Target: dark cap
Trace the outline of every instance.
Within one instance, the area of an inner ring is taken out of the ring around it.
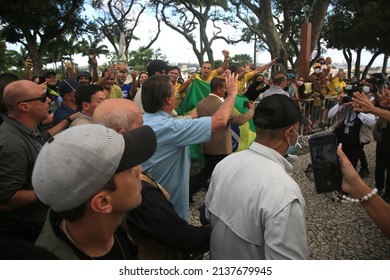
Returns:
[[[76,90],[80,85],[76,80],[69,78],[65,78],[67,79],[64,79],[59,83],[58,88],[60,95],[63,96],[66,94]]]
[[[86,72],[79,72],[76,78],[77,82],[81,76],[85,76],[89,78],[91,81],[92,79],[92,77],[90,73],[85,71]]]
[[[150,77],[151,76],[155,74],[156,72],[167,71],[168,66],[166,62],[162,60],[154,60],[150,61],[147,67],[148,76]]]
[[[253,119],[254,125],[259,128],[266,129],[276,129],[290,126],[298,122],[306,126],[310,123],[308,119],[302,115],[298,106],[291,98],[285,95],[281,94],[274,94],[269,96],[262,99],[256,108]]]
[[[57,73],[53,71],[48,71],[50,72],[46,72],[44,76],[46,78],[50,75],[55,75],[56,77]]]

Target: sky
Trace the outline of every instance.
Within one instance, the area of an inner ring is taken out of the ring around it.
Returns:
[[[192,47],[183,36],[170,28],[161,21],[161,32],[159,37],[152,47],[154,49],[161,48],[161,53],[165,54],[170,64],[185,63],[198,63],[198,60],[192,50]],[[147,14],[143,14],[140,19],[139,26],[135,30],[135,35],[140,38],[140,41],[133,41],[130,46],[130,50],[136,50],[143,44],[141,43],[149,42],[149,40],[156,31],[156,20],[154,17]],[[222,50],[226,49],[230,51],[230,55],[233,56],[237,54],[249,54],[253,59],[253,44],[241,43],[234,45],[227,45],[225,41],[221,40],[214,41],[212,46],[214,53],[214,60],[223,59]],[[341,50],[329,49],[324,53],[324,57],[331,56],[334,63],[346,64],[344,57]],[[269,52],[257,52],[257,62],[261,64],[267,63],[272,60]],[[363,51],[361,62],[361,65],[367,65],[372,55],[368,51]],[[375,60],[373,66],[382,66],[383,62],[383,55],[379,55]],[[87,57],[82,58],[78,58],[77,63],[82,66],[87,64]],[[232,28],[227,27],[223,30],[225,34],[233,34],[237,31]],[[114,50],[108,41],[104,43],[109,47],[110,50]],[[105,63],[103,59],[101,63]]]
[[[184,37],[161,22],[161,32],[159,37],[152,47],[154,49],[160,48],[162,54],[165,54],[170,64],[187,63],[199,63],[192,50],[192,46],[186,41]],[[145,13],[141,15],[139,25],[135,30],[135,36],[139,37],[141,41],[132,41],[130,47],[131,51],[136,50],[143,44],[150,41],[150,37],[156,32],[156,19],[151,15]],[[241,43],[234,45],[227,45],[225,41],[221,40],[215,40],[212,46],[214,53],[214,60],[223,59],[222,50],[226,49],[230,51],[231,56],[238,54],[249,54],[253,59],[253,44]],[[345,60],[341,50],[329,49],[324,55],[325,57],[330,56],[334,63],[345,64]],[[262,64],[267,63],[272,60],[269,52],[257,52],[257,63]],[[88,58],[77,54],[74,58],[76,63],[80,66],[88,66],[87,62]],[[371,53],[364,51],[362,55],[361,65],[366,65],[370,61]],[[379,55],[375,60],[373,66],[382,66],[383,62],[383,55]],[[235,33],[238,34],[236,30],[230,27],[225,27],[223,32],[230,35]],[[86,7],[85,13],[90,16],[96,12],[90,7]],[[98,62],[100,65],[106,62],[105,57],[100,57]],[[107,45],[112,52],[114,50],[109,41],[102,42]],[[9,45],[10,48],[18,50],[20,48],[14,45]]]

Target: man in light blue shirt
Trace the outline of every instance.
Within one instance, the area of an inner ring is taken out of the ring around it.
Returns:
[[[228,96],[225,101],[217,111],[210,117],[204,117],[196,119],[174,118],[170,114],[175,105],[174,89],[169,77],[159,75],[148,78],[144,83],[142,87],[142,104],[145,111],[144,118],[144,124],[151,126],[155,132],[157,137],[157,149],[154,155],[147,161],[143,165],[144,169],[157,181],[165,187],[171,196],[171,201],[176,211],[180,217],[186,220],[188,219],[189,203],[189,186],[190,164],[191,160],[188,146],[192,144],[197,144],[209,141],[211,137],[211,133],[227,125],[230,116],[233,109],[235,100],[237,93],[237,76],[229,75],[226,79],[226,83]]]

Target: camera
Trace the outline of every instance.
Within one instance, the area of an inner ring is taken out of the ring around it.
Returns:
[[[184,83],[184,79],[180,76],[177,81],[179,84],[183,84]]]
[[[360,92],[362,92],[362,86],[358,84],[349,84],[345,86],[344,90],[344,94],[346,94],[347,95],[342,98],[342,103],[348,103],[352,101],[353,93],[357,91]]]

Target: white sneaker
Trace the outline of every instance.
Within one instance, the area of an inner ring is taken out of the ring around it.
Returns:
[[[296,155],[288,154],[285,156],[286,160],[288,160],[290,162],[295,162],[298,158],[298,156]]]

